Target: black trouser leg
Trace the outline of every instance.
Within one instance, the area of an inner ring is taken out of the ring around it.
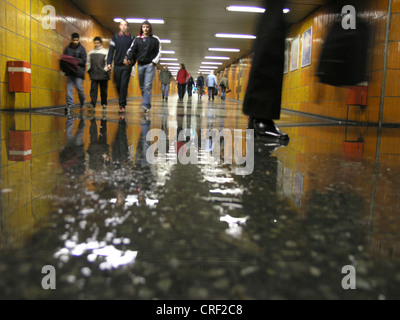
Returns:
[[[108,80],[102,80],[101,82],[100,80],[100,85],[101,103],[103,105],[107,105],[107,96],[108,84]]]
[[[96,80],[92,80],[91,83],[91,88],[90,92],[91,100],[92,105],[95,106],[97,102],[98,92],[98,87],[99,81]]]
[[[280,118],[282,87],[284,59],[284,46],[286,27],[283,15],[284,1],[268,0],[264,0],[265,12],[262,16],[257,29],[257,38],[255,41],[253,59],[246,92],[243,105],[243,112],[252,117],[271,120]]]

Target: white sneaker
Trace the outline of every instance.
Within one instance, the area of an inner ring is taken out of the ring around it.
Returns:
[[[140,107],[141,112],[146,113],[150,112],[149,111],[149,109],[142,105],[141,104],[141,109]]]

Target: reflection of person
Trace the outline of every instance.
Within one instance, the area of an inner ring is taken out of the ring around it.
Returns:
[[[92,118],[90,128],[90,144],[88,148],[87,152],[89,156],[89,168],[97,171],[98,170],[102,169],[102,167],[110,162],[110,157],[109,146],[107,143],[107,120],[103,118],[100,122],[100,131],[99,136],[97,130],[97,123],[95,119]]]
[[[168,97],[170,88],[170,83],[173,78],[173,77],[171,73],[168,69],[168,65],[165,65],[163,69],[160,72],[160,77],[162,93],[162,99],[168,101]]]
[[[139,36],[136,37],[128,51],[124,63],[127,65],[134,65],[136,60],[138,64],[138,70],[139,82],[142,94],[141,112],[147,112],[151,109],[151,97],[153,80],[155,75],[156,67],[161,56],[161,41],[157,36],[153,35],[152,26],[148,21],[144,21],[140,27]]]
[[[254,129],[255,135],[259,135],[281,140],[286,140],[290,137],[276,126],[273,120],[280,119],[282,87],[284,59],[284,43],[286,32],[286,27],[283,16],[284,1],[263,0],[266,10],[261,19],[257,32],[257,38],[255,41],[253,59],[247,88],[243,105],[243,112],[249,116],[249,129]]]
[[[107,94],[109,75],[107,64],[107,59],[108,51],[102,45],[102,39],[99,37],[95,37],[93,41],[94,41],[95,48],[89,52],[87,62],[87,70],[90,76],[91,82],[91,88],[90,92],[91,100],[91,107],[95,107],[97,102],[98,92],[98,88],[100,85],[100,92],[102,108],[105,109],[107,108]]]
[[[130,35],[128,31],[129,27],[126,20],[122,20],[119,25],[119,33],[114,35],[110,44],[107,60],[107,64],[108,70],[112,70],[112,63],[114,59],[114,81],[116,85],[119,96],[119,111],[124,113],[127,102],[127,98],[128,86],[132,70],[132,67],[124,65],[124,59],[127,51],[130,47],[134,38]]]
[[[83,140],[83,136],[85,125],[85,120],[81,117],[76,134],[73,134],[74,118],[68,117],[66,121],[66,134],[67,142],[65,146],[61,151],[59,157],[60,163],[64,171],[65,172],[73,176],[79,176],[85,173],[85,156]]]
[[[67,78],[67,95],[66,100],[68,109],[73,108],[74,104],[74,100],[72,91],[74,86],[75,86],[78,92],[80,103],[81,109],[85,103],[85,95],[83,87],[83,82],[84,78],[85,68],[87,57],[86,51],[80,43],[80,38],[78,33],[73,33],[71,36],[71,41],[70,45],[65,48],[64,53],[66,55],[68,55],[78,59],[78,70],[75,72],[71,71],[66,74]]]
[[[179,101],[183,101],[186,89],[186,84],[189,77],[189,74],[185,67],[186,66],[182,63],[181,62],[180,69],[177,74],[177,78],[178,90]]]

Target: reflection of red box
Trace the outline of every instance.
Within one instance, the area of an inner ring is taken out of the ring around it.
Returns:
[[[31,65],[29,62],[21,61],[8,61],[7,64],[8,68],[8,72],[9,80],[8,78],[9,86],[9,92],[31,92]]]
[[[23,161],[30,160],[32,155],[31,142],[31,131],[9,131],[9,161]]]
[[[346,105],[363,105],[363,106],[367,105],[367,96],[368,86],[356,86],[348,87],[346,90]]]

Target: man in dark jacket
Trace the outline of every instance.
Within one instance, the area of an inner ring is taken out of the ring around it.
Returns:
[[[159,38],[153,34],[151,24],[147,21],[142,23],[138,37],[136,37],[128,51],[126,56],[125,63],[128,66],[133,65],[137,60],[138,66],[139,84],[140,84],[142,95],[141,112],[148,112],[151,108],[151,101],[152,85],[155,73],[157,63],[158,63],[161,56],[161,42]]]
[[[127,51],[130,47],[133,41],[133,37],[128,31],[129,27],[126,20],[122,20],[119,25],[120,32],[114,35],[110,44],[107,60],[107,68],[111,71],[112,67],[112,63],[114,60],[114,79],[117,89],[119,96],[119,111],[124,113],[127,101],[128,86],[132,70],[132,67],[124,64],[124,59],[126,55]]]
[[[75,71],[70,70],[66,72],[67,80],[67,95],[66,100],[68,109],[74,108],[73,89],[73,85],[77,89],[80,102],[81,109],[85,103],[85,95],[83,87],[83,82],[84,78],[85,68],[87,57],[86,51],[79,41],[79,34],[74,32],[71,36],[71,42],[69,46],[65,48],[64,53],[66,55],[72,56],[78,60],[78,69]]]
[[[91,99],[91,104],[90,106],[94,108],[96,106],[98,94],[98,88],[100,84],[100,91],[102,108],[105,109],[107,108],[107,92],[108,86],[109,74],[107,66],[107,60],[108,50],[102,46],[102,39],[99,37],[95,37],[93,41],[94,41],[95,48],[89,52],[88,56],[87,69],[90,76],[91,82],[91,89],[90,93]]]

